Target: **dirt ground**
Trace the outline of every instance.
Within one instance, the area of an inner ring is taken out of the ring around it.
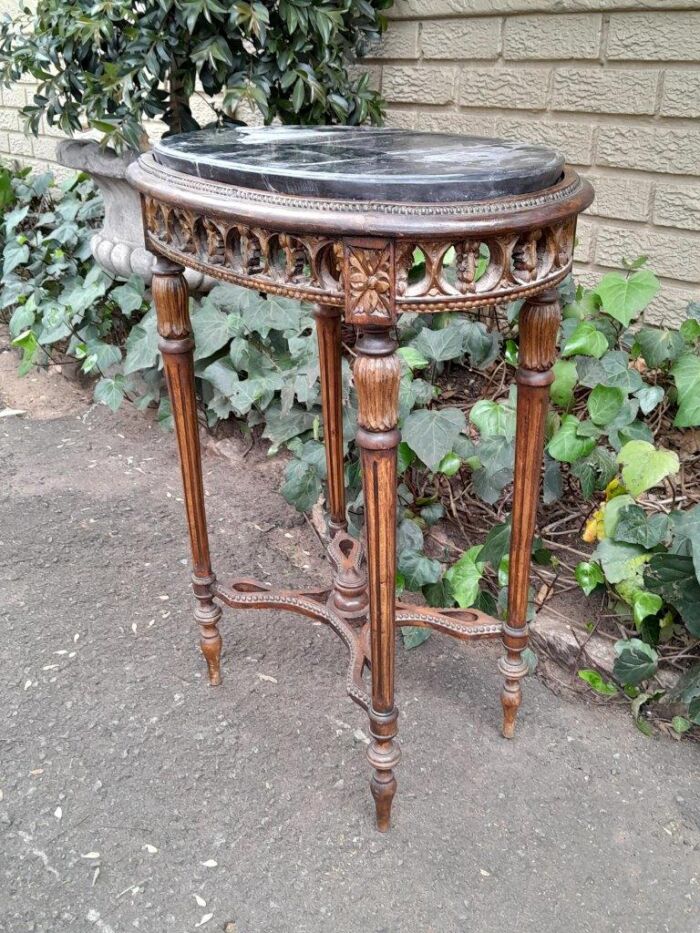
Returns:
[[[624,713],[554,696],[535,678],[529,678],[515,742],[501,739],[496,646],[464,645],[436,636],[411,653],[398,646],[397,692],[403,753],[392,833],[380,836],[373,827],[364,715],[344,695],[345,654],[342,644],[323,627],[290,615],[225,613],[223,686],[207,687],[188,590],[188,551],[173,438],[129,407],[115,416],[56,374],[16,378],[14,357],[0,352],[0,405],[26,412],[0,419],[0,707],[0,929],[5,933],[220,931],[235,933],[495,933],[512,929],[527,933],[695,933],[700,927],[700,796],[697,791],[698,745],[643,737]],[[205,464],[213,555],[219,575],[248,575],[290,586],[312,585],[329,574],[313,532],[277,493],[280,463],[240,449],[231,460],[208,454]]]

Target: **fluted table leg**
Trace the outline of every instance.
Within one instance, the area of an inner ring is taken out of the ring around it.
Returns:
[[[395,351],[397,346],[388,327],[367,327],[356,345],[357,357],[353,370],[359,405],[357,442],[361,453],[366,526],[371,652],[372,703],[369,711],[371,740],[367,757],[374,771],[370,786],[375,801],[377,826],[380,831],[389,830],[391,806],[397,785],[393,771],[401,756],[396,740],[398,712],[394,704],[396,534],[397,472],[397,447],[401,438],[397,429],[400,364]]]
[[[221,682],[220,663],[222,643],[218,628],[222,610],[213,602],[211,588],[215,580],[211,566],[205,510],[198,423],[195,392],[193,354],[194,342],[192,337],[188,307],[188,290],[181,266],[159,257],[155,267],[152,285],[152,292],[157,314],[160,350],[162,354],[175,425],[182,475],[184,495],[193,564],[193,588],[196,599],[195,618],[200,627],[201,647],[207,664],[210,684],[217,685]]]
[[[545,423],[548,406],[549,386],[553,380],[552,367],[556,351],[556,338],[560,320],[560,312],[557,291],[552,289],[527,301],[521,309],[519,317],[519,367],[516,378],[518,386],[515,472],[509,569],[508,619],[504,627],[503,643],[506,652],[499,665],[506,681],[502,693],[504,737],[513,738],[517,713],[522,699],[520,682],[527,673],[527,667],[522,657],[528,638],[527,623],[530,559],[539,495],[543,453]]]
[[[331,536],[347,529],[345,498],[343,436],[341,339],[341,323],[342,309],[327,305],[318,305],[315,311],[320,369],[321,394],[327,473],[327,486]]]

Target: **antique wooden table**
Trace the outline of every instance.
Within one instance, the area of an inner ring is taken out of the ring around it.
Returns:
[[[521,656],[527,642],[528,577],[543,453],[543,434],[560,314],[556,287],[571,270],[577,214],[592,202],[592,189],[549,148],[497,140],[385,129],[277,127],[210,130],[167,138],[130,168],[130,181],[141,192],[147,247],[159,257],[152,288],[179,449],[193,561],[195,610],[211,685],[220,684],[220,602],[238,609],[283,609],[322,621],[337,633],[349,648],[348,693],[369,714],[371,782],[379,830],[388,829],[399,755],[394,687],[395,627],[404,625],[425,626],[460,639],[503,638],[503,735],[512,738],[526,667]],[[278,591],[248,578],[222,584],[212,572],[207,534],[194,384],[193,344],[183,266],[265,293],[281,294],[314,302],[320,363],[331,536],[329,553],[336,570],[331,590],[309,592]],[[399,360],[394,329],[399,314],[467,311],[524,297],[520,312],[516,452],[507,622],[500,622],[474,609],[436,611],[395,601]],[[361,452],[366,532],[364,543],[347,535],[344,481],[341,381],[341,319],[359,329],[353,375],[358,402],[357,443]],[[425,254],[424,271],[418,281],[409,276],[416,247]],[[488,264],[482,276],[476,272],[482,243],[488,248]],[[454,246],[457,274],[446,273],[445,257]],[[364,670],[371,670],[371,687],[365,687]]]

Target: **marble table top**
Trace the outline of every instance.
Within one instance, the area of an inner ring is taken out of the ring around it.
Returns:
[[[441,203],[479,200],[533,192],[553,185],[562,174],[564,159],[558,152],[545,146],[490,138],[383,128],[359,127],[222,127],[162,138],[153,148],[156,161],[175,170],[206,179],[254,189],[301,196],[372,201],[381,200],[409,203]]]

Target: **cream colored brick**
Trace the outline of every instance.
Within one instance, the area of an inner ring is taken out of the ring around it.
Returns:
[[[0,154],[9,154],[9,134],[5,131],[0,131]]]
[[[619,267],[623,257],[631,260],[640,255],[647,255],[649,267],[658,275],[683,281],[694,282],[700,281],[700,235],[694,236],[677,232],[672,233],[642,228],[623,228],[605,224],[598,226],[596,239],[595,262],[601,265]]]
[[[416,113],[414,109],[407,110],[391,109],[387,109],[385,113],[385,125],[392,128],[414,129],[416,122]]]
[[[653,222],[658,225],[700,231],[700,184],[673,184],[661,183],[656,186],[653,214]]]
[[[460,104],[471,107],[527,109],[544,109],[546,102],[548,73],[543,69],[507,69],[500,68],[489,70],[466,69],[461,73],[459,100]]]
[[[700,140],[700,129],[664,129],[657,127],[636,128],[625,126],[612,127],[604,126],[599,129],[596,156],[597,162],[602,165],[676,174],[697,174],[699,166]]]
[[[651,61],[667,61],[672,60],[695,61],[700,60],[700,12],[669,11],[611,14],[607,45],[607,59]]]
[[[494,118],[486,113],[469,114],[456,112],[421,112],[417,113],[416,128],[423,131],[438,132],[453,132],[466,135],[487,136],[492,136],[496,134]]]
[[[21,125],[17,110],[11,109],[4,109],[0,109],[0,129],[4,130],[17,131],[21,128]]]
[[[383,70],[382,93],[388,102],[428,103],[433,104],[448,103],[454,101],[455,69],[447,66],[414,66],[386,65]]]
[[[700,288],[681,289],[662,283],[661,289],[645,311],[645,322],[654,325],[679,326],[687,318],[686,310],[688,303],[692,301],[700,301]]]
[[[368,58],[413,59],[418,57],[418,39],[419,27],[417,22],[394,22],[384,34],[379,42],[369,51]]]
[[[652,185],[650,181],[636,175],[628,176],[600,176],[584,172],[585,176],[593,185],[596,195],[595,200],[589,210],[589,214],[608,218],[643,221],[649,218]]]
[[[576,260],[580,262],[590,262],[593,258],[594,252],[595,232],[596,228],[594,223],[586,217],[580,217],[577,222],[575,252]]]
[[[33,140],[33,149],[35,157],[51,161],[55,161],[56,157],[56,149],[57,139],[54,137],[40,136]]]
[[[670,116],[692,118],[700,116],[700,71],[678,70],[667,70],[663,79],[663,93],[660,112],[663,116]]]
[[[357,79],[366,73],[369,74],[369,86],[376,91],[380,88],[382,72],[381,65],[374,65],[363,62],[358,63],[349,65],[347,70],[349,75],[352,79]]]
[[[504,118],[496,121],[496,134],[505,138],[549,145],[560,151],[569,163],[585,165],[592,161],[593,141],[593,128],[586,124],[561,121],[553,122],[512,120]]]
[[[503,13],[550,13],[555,6],[558,13],[568,12],[595,11],[610,9],[639,9],[640,5],[654,2],[654,0],[395,0],[394,4],[388,11],[388,16],[395,19],[430,15],[434,16],[462,14],[469,15],[493,15]],[[675,0],[675,6],[695,4],[696,0]],[[656,4],[662,5],[666,0],[655,0]]]
[[[473,19],[428,22],[423,24],[420,39],[420,46],[424,57],[428,59],[464,59],[468,60],[497,58],[500,52],[500,43],[501,21],[496,18],[479,18]]]
[[[3,107],[21,108],[26,105],[27,101],[24,87],[20,85],[13,85],[15,86],[2,88],[2,103]]]
[[[9,150],[12,155],[25,156],[33,156],[32,144],[31,140],[22,133],[9,133]]]
[[[507,17],[505,21],[504,50],[504,59],[523,60],[584,59],[598,59],[600,54],[602,27],[602,15],[574,15],[564,14],[562,15],[539,15]]]
[[[629,71],[609,70],[601,67],[586,69],[556,69],[554,76],[550,104],[553,110],[564,111],[571,110],[598,113],[654,114],[656,90],[660,75],[660,71]]]

